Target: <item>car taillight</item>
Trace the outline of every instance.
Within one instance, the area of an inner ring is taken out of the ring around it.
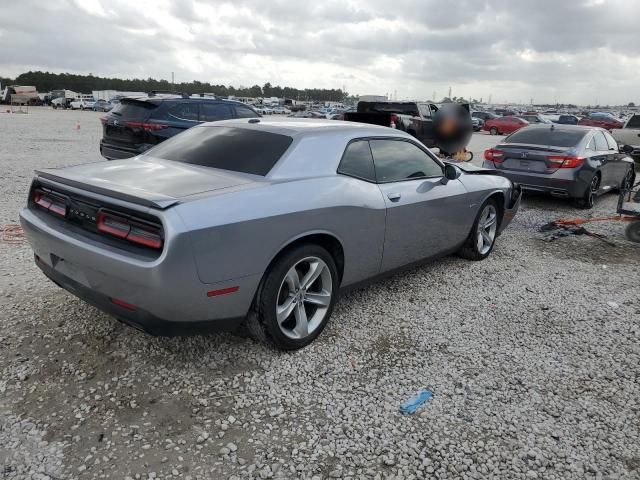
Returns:
[[[557,168],[576,168],[580,166],[584,163],[584,157],[573,156],[553,155],[546,158],[551,163]]]
[[[502,163],[504,160],[504,152],[500,150],[496,149],[489,149],[484,152],[484,156],[485,160],[489,161],[493,161],[495,163]]]
[[[66,202],[62,199],[58,197],[49,194],[41,190],[34,190],[33,197],[34,203],[44,209],[60,216],[65,217],[67,212]]]
[[[138,122],[129,121],[124,123],[125,126],[132,128],[141,128],[146,131],[155,131],[164,129],[169,128],[169,125],[156,123]]]
[[[398,124],[399,118],[397,115],[393,114],[391,114],[390,119],[390,128],[396,128],[397,124]]]
[[[161,229],[153,226],[140,223],[134,219],[130,219],[106,212],[99,212],[97,219],[97,227],[98,231],[148,247],[156,249],[160,249],[163,243]]]

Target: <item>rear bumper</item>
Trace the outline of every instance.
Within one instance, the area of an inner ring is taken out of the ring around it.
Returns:
[[[103,157],[109,160],[124,159],[136,156],[144,152],[147,149],[139,149],[121,146],[108,143],[101,139],[100,144],[100,152]]]
[[[189,240],[186,234],[170,229],[177,222],[164,212],[167,237],[164,250],[158,258],[146,259],[128,255],[109,245],[99,243],[66,226],[63,221],[48,218],[48,214],[33,211],[25,207],[20,216],[22,227],[37,259],[37,266],[52,280],[72,293],[119,319],[146,331],[155,333],[166,332],[170,334],[187,333],[193,330],[231,330],[248,313],[261,275],[253,275],[209,284],[201,282],[198,276]],[[230,287],[238,288],[228,294],[208,295]],[[133,307],[128,309],[113,303],[112,298]]]
[[[175,336],[200,334],[221,331],[235,330],[242,323],[243,317],[191,322],[177,322],[161,318],[141,308],[130,309],[116,304],[109,297],[89,288],[74,280],[60,273],[42,261],[41,257],[35,256],[36,264],[49,279],[72,294],[122,322],[137,329],[156,336]]]
[[[554,196],[561,197],[579,198],[583,196],[590,183],[589,179],[583,179],[573,171],[565,168],[566,172],[557,172],[553,174],[526,173],[508,170],[504,170],[496,169],[492,162],[483,161],[483,167],[491,169],[515,183],[521,186],[524,191],[535,191],[550,194]]]

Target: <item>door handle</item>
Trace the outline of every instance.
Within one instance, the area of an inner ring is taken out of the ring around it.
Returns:
[[[401,199],[401,194],[399,193],[388,193],[387,196],[389,200],[395,202]]]

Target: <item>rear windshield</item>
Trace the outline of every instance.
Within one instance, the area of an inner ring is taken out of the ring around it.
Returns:
[[[561,147],[571,147],[575,146],[583,139],[587,132],[586,130],[578,130],[572,131],[547,128],[534,128],[532,129],[523,129],[514,133],[505,139],[505,143],[514,143],[534,145],[554,146]]]
[[[359,102],[357,108],[357,113],[397,113],[418,116],[418,109],[417,104],[413,103],[376,102]]]
[[[142,121],[147,119],[152,111],[158,106],[149,102],[139,101],[131,101],[123,100],[118,104],[116,104],[110,113],[124,120],[133,121]]]
[[[149,150],[146,154],[155,157],[185,163],[257,175],[265,176],[272,168],[292,143],[293,139],[289,136],[272,133],[241,128],[227,127],[203,126],[189,129]]]

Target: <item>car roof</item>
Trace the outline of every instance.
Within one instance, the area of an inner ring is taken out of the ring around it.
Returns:
[[[249,106],[239,101],[233,100],[223,99],[215,97],[186,97],[175,94],[160,94],[156,95],[151,95],[129,96],[120,98],[120,100],[127,100],[146,101],[157,104],[168,101],[174,101],[178,100],[186,102],[198,102],[225,103],[237,105]]]
[[[290,118],[270,119],[261,118],[257,119],[234,119],[205,123],[200,126],[223,126],[265,131],[295,137],[299,136],[325,134],[339,134],[347,136],[360,137],[391,136],[413,138],[405,132],[387,127],[355,122],[310,118],[288,117]]]

